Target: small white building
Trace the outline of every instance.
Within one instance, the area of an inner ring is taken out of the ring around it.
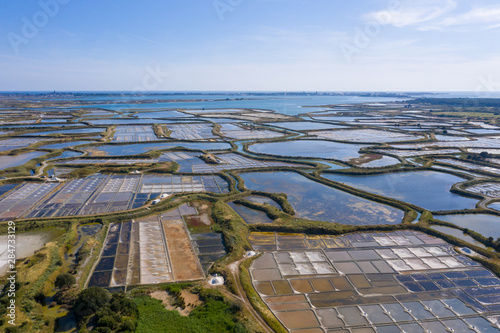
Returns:
[[[224,285],[224,278],[221,276],[211,276],[209,279],[209,284],[214,285]]]

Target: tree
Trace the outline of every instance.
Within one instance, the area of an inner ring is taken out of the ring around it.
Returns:
[[[34,300],[42,305],[46,305],[44,303],[46,297],[43,292],[38,291],[40,292],[35,293],[34,298]]]
[[[98,328],[94,329],[94,332],[99,333],[112,333],[112,330],[110,328],[106,327],[96,327]]]
[[[80,318],[90,315],[94,314],[103,307],[107,305],[110,301],[111,297],[110,293],[106,290],[102,288],[98,287],[90,287],[80,292],[75,303],[75,314]]]
[[[127,320],[124,320],[120,328],[120,331],[127,332],[134,332],[136,328],[136,327],[135,323],[131,320],[129,319],[125,319]]]
[[[57,276],[55,282],[55,286],[59,288],[60,289],[68,289],[73,285],[75,284],[76,280],[74,276],[68,273],[62,273]]]
[[[112,330],[116,330],[119,327],[120,323],[111,316],[103,316],[97,320],[97,325],[100,327],[106,327]]]
[[[12,326],[8,326],[5,330],[6,333],[16,333],[21,332],[18,327]]]

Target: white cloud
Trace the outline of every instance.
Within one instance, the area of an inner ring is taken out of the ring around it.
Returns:
[[[499,24],[496,24],[490,25],[486,28],[488,29],[493,29],[500,28],[500,22]]]
[[[446,18],[436,24],[438,26],[443,27],[447,26],[470,25],[482,25],[487,24],[491,28],[493,28],[499,24],[500,24],[500,6],[488,6],[486,7],[479,7],[473,8],[469,11],[463,14],[458,15]]]
[[[437,19],[454,10],[458,6],[454,0],[406,0],[404,1],[397,2],[390,8],[370,13],[364,17],[368,20],[372,20],[374,19],[382,23],[392,25],[396,27],[401,27],[418,25],[424,23]]]
[[[370,13],[364,16],[364,20],[376,20],[384,24],[391,25],[398,28],[405,27],[413,27],[422,31],[450,29],[450,28],[463,29],[465,27],[481,27],[485,29],[494,29],[500,27],[500,5],[479,6],[478,4],[472,5],[468,2],[460,1],[460,6],[458,0],[420,0],[410,1],[404,0],[401,2],[397,2],[393,8],[388,8]]]

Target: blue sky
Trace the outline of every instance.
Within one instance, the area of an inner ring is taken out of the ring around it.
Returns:
[[[0,3],[0,91],[27,90],[232,90],[355,91],[449,91],[500,90],[500,3],[490,0],[361,0],[353,2],[334,0],[201,0],[179,1],[152,0],[138,1],[57,0],[23,1],[5,0]]]

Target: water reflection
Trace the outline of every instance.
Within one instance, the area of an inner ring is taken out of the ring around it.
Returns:
[[[239,215],[240,215],[247,224],[268,223],[274,222],[267,216],[267,214],[262,211],[252,209],[242,205],[236,204],[231,202],[227,204]]]
[[[449,191],[452,185],[465,179],[444,173],[431,171],[417,171],[415,172],[404,172],[378,175],[358,176],[354,176],[335,174],[323,174],[322,176],[328,179],[343,183],[366,191],[408,202],[432,211],[463,209],[473,209],[478,200],[463,197]]]
[[[257,144],[249,146],[249,150],[256,153],[262,153],[280,156],[324,158],[342,160],[346,161],[354,158],[358,158],[361,156],[358,152],[364,145],[352,144],[347,144],[329,141],[319,140],[293,140],[295,141],[278,142]]]
[[[466,214],[462,215],[437,215],[433,218],[440,220],[452,223],[463,228],[467,228],[471,230],[475,231],[481,234],[486,237],[490,237],[496,238],[500,237],[500,218],[499,216],[483,214]]]
[[[357,197],[341,191],[321,184],[308,179],[298,174],[291,172],[270,172],[268,173],[247,173],[241,174],[247,188],[259,191],[279,193],[286,193],[289,201],[296,211],[296,215],[305,219],[335,222],[345,224],[363,225],[386,224],[400,223],[403,216],[403,212],[391,207]]]
[[[31,153],[27,153],[18,155],[9,156],[11,155],[6,155],[0,156],[0,170],[1,170],[22,165],[26,163],[32,159],[39,157],[47,153],[43,152],[29,152]]]
[[[46,243],[51,241],[61,234],[61,231],[56,229],[46,229],[44,230],[39,230],[20,233],[16,234],[16,258],[19,259],[26,258],[33,255],[38,250],[42,248]],[[0,235],[0,275],[3,275],[7,271],[8,265],[7,235]]]
[[[90,152],[92,156],[109,155],[113,156],[132,155],[139,155],[151,150],[156,150],[167,149],[177,147],[181,147],[193,149],[208,150],[217,150],[230,149],[231,145],[227,143],[204,143],[182,142],[173,142],[169,143],[150,143],[138,144],[116,145],[103,145],[88,147],[84,149]]]

